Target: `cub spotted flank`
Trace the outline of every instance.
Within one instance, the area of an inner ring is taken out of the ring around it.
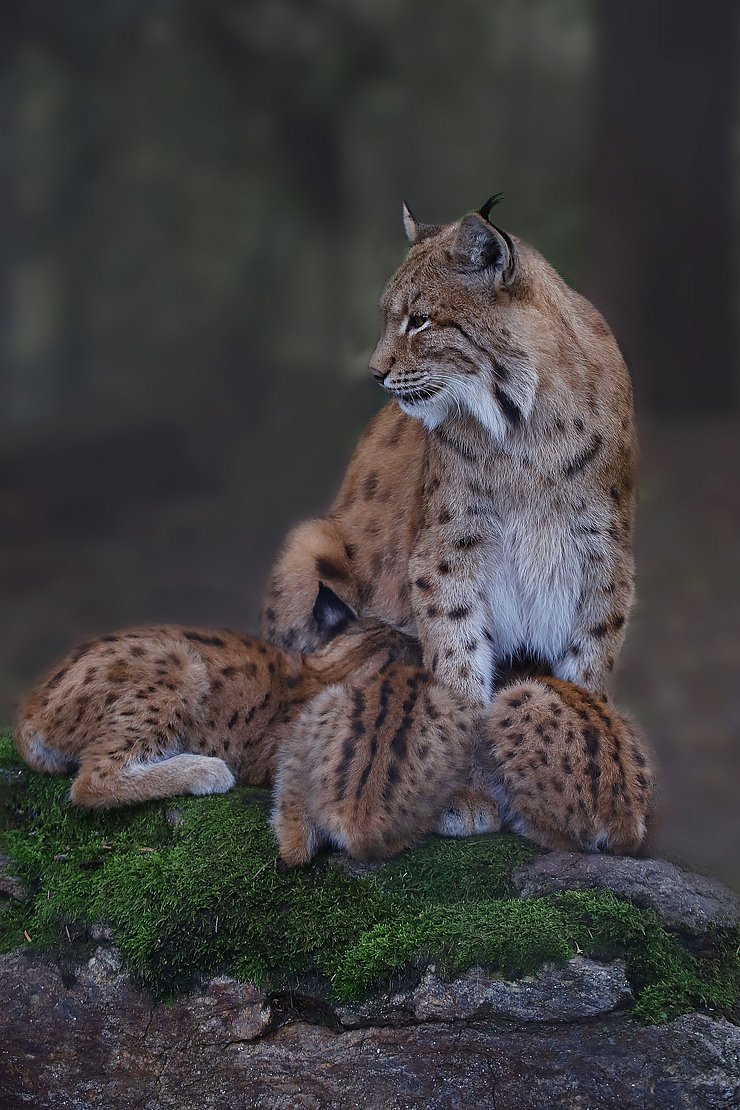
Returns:
[[[472,727],[469,712],[457,695],[435,683],[428,672],[418,667],[391,662],[366,682],[330,687],[315,698],[303,712],[281,754],[275,787],[273,826],[283,861],[291,866],[307,863],[325,843],[341,848],[360,859],[386,858],[418,843],[434,829],[441,813],[467,782],[471,756]]]
[[[482,764],[489,774],[492,794],[498,799],[502,818],[511,828],[547,848],[634,854],[645,849],[655,818],[655,778],[651,753],[632,723],[586,691],[561,680],[546,678],[520,683],[499,692],[491,707],[487,740],[478,753]]]

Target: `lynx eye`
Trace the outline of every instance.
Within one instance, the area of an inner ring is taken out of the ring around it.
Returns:
[[[410,315],[408,319],[408,330],[418,330],[428,323],[430,319],[429,315],[418,314]]]

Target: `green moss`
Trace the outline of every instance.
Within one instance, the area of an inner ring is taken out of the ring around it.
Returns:
[[[737,1018],[737,1006],[740,995],[740,962],[737,951],[740,934],[734,930],[721,931],[712,939],[705,938],[701,953],[691,951],[691,940],[666,929],[653,911],[640,909],[604,891],[566,892],[552,899],[576,926],[572,935],[579,948],[596,958],[621,954],[625,957],[628,977],[638,999],[634,1012],[647,1023],[661,1022],[698,1008],[712,1010]]]
[[[339,996],[346,999],[355,997],[368,987],[385,980],[414,958],[434,961],[443,973],[451,973],[478,964],[492,967],[506,976],[516,976],[535,969],[548,961],[563,963],[574,953],[567,937],[567,924],[546,898],[532,901],[509,900],[462,903],[458,906],[434,905],[421,908],[417,915],[384,922],[364,931],[355,944],[348,948],[337,970],[335,988]]]
[[[462,840],[450,839],[434,839],[428,841],[415,851],[385,865],[378,877],[385,889],[405,892],[407,896],[415,895],[423,900],[441,904],[486,900],[503,897],[512,893],[510,878],[515,868],[532,860],[541,852],[530,842],[514,835],[502,834],[495,837],[474,837]]]
[[[327,980],[335,997],[348,1001],[431,958],[448,974],[479,963],[512,977],[534,970],[546,961],[563,962],[579,951],[600,958],[624,956],[642,1020],[659,1022],[698,1006],[731,1015],[738,995],[738,937],[720,936],[706,941],[702,953],[693,953],[685,940],[663,928],[655,915],[600,891],[574,892],[533,900],[511,898],[512,868],[535,857],[538,849],[520,838],[502,834],[459,841],[436,839],[369,875],[354,878],[323,860],[302,872],[280,870],[266,816],[266,793],[240,789],[223,796],[158,803],[115,814],[77,812],[68,804],[69,779],[35,775],[22,767],[7,736],[0,736],[0,851],[10,857],[12,871],[27,882],[31,893],[26,903],[12,903],[0,916],[0,951],[27,944],[62,955],[69,946],[84,941],[92,923],[111,925],[127,966],[160,997],[182,990],[197,976],[224,972],[276,987],[319,975]]]

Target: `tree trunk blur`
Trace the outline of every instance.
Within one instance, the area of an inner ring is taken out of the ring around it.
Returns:
[[[596,0],[597,49],[595,158],[590,294],[612,324],[634,374],[638,398],[655,414],[674,415],[725,411],[737,405],[737,376],[734,354],[732,307],[731,141],[736,99],[738,7],[735,0],[712,0],[699,8],[693,0]]]
[[[4,262],[0,267],[0,430],[4,432],[17,414],[17,394],[18,386],[15,362],[14,333],[13,277],[18,259],[19,248],[15,207],[15,185],[9,165],[4,160],[0,180],[0,241],[2,245]],[[17,147],[17,75],[15,67],[15,52],[19,14],[15,4],[9,4],[0,26],[0,150],[11,151]]]

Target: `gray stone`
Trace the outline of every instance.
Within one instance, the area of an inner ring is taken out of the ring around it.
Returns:
[[[638,906],[651,908],[666,925],[700,933],[712,928],[740,926],[740,898],[717,880],[685,871],[666,860],[556,852],[550,852],[515,870],[512,883],[521,897],[536,897],[570,890],[607,889],[619,896],[628,898]]]
[[[109,926],[98,924],[94,924],[88,928],[87,935],[90,940],[98,942],[105,941],[112,941],[114,937],[114,930]]]
[[[439,977],[434,966],[428,967],[417,986],[396,992],[379,992],[355,1006],[337,1006],[335,1010],[342,1027],[349,1028],[381,1023],[399,1025],[417,1022],[467,1020],[493,1015],[535,1022],[557,1022],[581,1020],[609,1013],[629,1005],[634,1001],[626,976],[624,962],[619,960],[604,964],[577,956],[564,966],[546,965],[533,974],[516,980],[506,980],[480,968],[473,968],[448,981]]]
[[[87,961],[75,969],[76,980],[82,985],[100,984],[119,980],[123,977],[121,956],[117,948],[110,946],[101,946],[96,949]]]
[[[622,960],[604,965],[578,956],[563,967],[546,965],[534,974],[514,981],[493,977],[479,968],[471,969],[450,982],[441,981],[430,968],[413,994],[414,1015],[417,1019],[449,1021],[477,1017],[483,1014],[492,1014],[536,1022],[577,1020],[607,1014],[634,1002]]]
[[[659,1027],[641,1027],[624,1011],[601,1012],[588,1020],[537,1021],[497,1015],[480,1001],[491,985],[471,991],[468,975],[445,987],[451,1000],[446,1009],[430,1003],[431,983],[411,994],[419,1008],[409,1024],[398,1026],[377,1021],[360,1028],[344,1029],[323,999],[314,999],[314,1018],[307,1018],[310,999],[294,1003],[227,978],[216,979],[172,1004],[156,1003],[122,971],[116,953],[99,949],[71,975],[27,951],[0,957],[0,996],[3,1000],[0,1046],[0,1105],[6,1110],[32,1106],[35,1110],[183,1110],[280,1110],[284,1108],[390,1110],[494,1107],[498,1110],[541,1110],[546,1107],[640,1110],[723,1110],[740,1104],[740,1029],[695,1013]],[[623,971],[612,964],[603,998],[616,1000]],[[569,968],[574,982],[593,981],[593,968]],[[454,1015],[456,990],[467,1018]],[[545,993],[548,971],[543,971],[537,989]]]

